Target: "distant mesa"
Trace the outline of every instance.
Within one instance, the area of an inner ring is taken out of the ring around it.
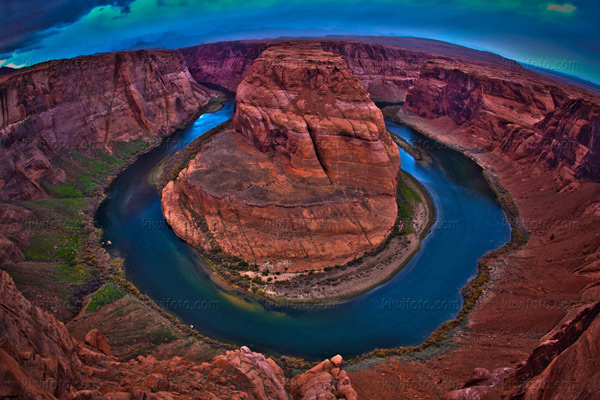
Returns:
[[[0,76],[5,75],[11,74],[12,73],[18,70],[10,67],[3,66],[1,67],[0,68]]]
[[[166,184],[162,194],[162,206],[166,219],[178,236],[195,246],[209,250],[217,249],[250,262],[272,265],[274,269],[294,271],[319,269],[347,263],[379,248],[394,229],[397,216],[396,192],[400,167],[400,157],[397,147],[386,130],[382,114],[341,56],[323,50],[317,43],[280,43],[267,48],[254,62],[251,71],[237,87],[232,128],[214,135],[173,181]]]

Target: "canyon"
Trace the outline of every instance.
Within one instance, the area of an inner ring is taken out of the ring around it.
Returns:
[[[385,117],[412,126],[447,146],[461,150],[482,166],[489,179],[505,190],[499,193],[514,200],[520,217],[518,227],[527,233],[527,243],[490,260],[490,277],[476,306],[450,339],[452,345],[430,357],[389,357],[376,364],[344,373],[330,360],[310,374],[284,383],[273,363],[243,348],[196,365],[184,358],[158,361],[146,356],[133,361],[112,359],[101,351],[103,341],[95,331],[87,344],[71,339],[65,327],[53,317],[28,304],[5,273],[0,274],[2,302],[2,377],[12,384],[3,386],[3,395],[15,397],[68,397],[75,394],[85,398],[111,393],[114,398],[164,397],[164,391],[229,397],[234,389],[239,398],[286,392],[294,398],[311,398],[308,383],[327,382],[329,391],[344,391],[346,398],[374,399],[414,397],[548,399],[597,397],[598,343],[599,256],[600,252],[599,116],[600,100],[596,94],[543,77],[498,56],[431,41],[388,38],[311,40],[312,45],[340,55],[374,100],[398,104],[384,108]],[[53,165],[53,158],[65,149],[78,148],[79,137],[101,150],[110,153],[115,141],[164,136],[193,117],[208,103],[212,89],[225,88],[246,100],[246,111],[237,110],[236,130],[250,125],[257,100],[243,90],[261,82],[253,73],[253,64],[269,45],[268,41],[208,44],[179,50],[120,53],[49,62],[0,77],[2,188],[1,239],[3,265],[22,262],[27,245],[27,209],[7,201],[44,199],[50,195],[42,183],[60,184],[70,173]],[[270,143],[260,139],[250,145],[240,135],[224,137],[267,164],[271,162],[258,147]],[[360,184],[389,196],[389,186],[360,179]],[[317,166],[300,158],[299,171]],[[81,369],[93,388],[83,393],[85,384]],[[219,382],[221,376],[230,381],[233,388]],[[193,382],[209,382],[198,390]],[[69,384],[59,386],[42,377]],[[194,377],[182,377],[189,370]]]
[[[244,260],[281,271],[294,272],[343,265],[379,248],[395,227],[397,216],[396,192],[400,163],[398,149],[385,128],[382,114],[340,56],[322,50],[313,44],[302,45],[282,43],[265,50],[253,64],[251,72],[238,86],[232,128],[211,138],[174,181],[169,182],[163,190],[162,207],[167,221],[178,235],[194,245],[209,250],[216,248]]]
[[[182,56],[176,51],[137,51],[81,57],[71,60],[50,61],[0,77],[0,89],[2,113],[0,119],[0,137],[2,141],[0,152],[0,200],[16,199],[31,200],[45,198],[47,194],[43,186],[64,183],[67,178],[65,171],[56,167],[52,161],[57,155],[73,150],[88,153],[97,150],[112,153],[116,142],[125,142],[133,139],[165,136],[195,117],[199,109],[207,104],[210,94],[192,79]]]
[[[158,360],[152,356],[141,356],[126,362],[120,361],[112,355],[109,341],[96,329],[89,330],[82,342],[72,338],[64,324],[32,304],[21,295],[6,272],[0,270],[0,318],[1,324],[0,357],[1,397],[20,399],[53,399],[58,398],[81,399],[232,399],[289,400],[291,394],[300,399],[323,398],[355,400],[356,395],[342,366],[343,360],[339,355],[324,361],[306,372],[291,379],[284,377],[283,371],[272,359],[251,351],[246,347],[216,356],[209,362],[195,363],[178,356],[167,360]]]

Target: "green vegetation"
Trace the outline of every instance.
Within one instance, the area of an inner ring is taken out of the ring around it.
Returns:
[[[123,297],[126,293],[124,289],[118,284],[114,282],[109,282],[102,287],[93,294],[89,303],[86,309],[86,312],[94,312],[106,305],[110,304],[118,300]]]
[[[13,201],[12,203],[31,211],[32,215],[22,228],[29,233],[29,245],[23,251],[27,261],[40,263],[37,267],[49,272],[36,278],[24,270],[15,272],[22,274],[22,279],[36,279],[30,284],[48,288],[49,295],[53,291],[65,300],[60,303],[58,312],[67,318],[69,313],[78,313],[83,297],[98,289],[109,275],[122,273],[119,259],[111,259],[100,246],[100,234],[95,227],[93,217],[96,208],[103,199],[102,189],[129,160],[157,142],[158,138],[153,141],[135,140],[128,142],[118,142],[113,144],[113,154],[104,149],[89,149],[85,153],[75,150],[66,151],[53,159],[52,163],[63,170],[67,174],[64,183],[58,185],[44,184],[43,188],[48,194],[48,198],[35,201]],[[117,294],[112,290],[107,298]]]
[[[401,178],[398,184],[397,198],[398,214],[398,218],[403,225],[401,229],[398,223],[394,229],[394,235],[405,235],[413,232],[412,221],[414,213],[415,204],[421,201],[420,195]]]
[[[169,327],[164,327],[160,328],[157,328],[150,331],[148,335],[148,339],[151,343],[158,344],[171,342],[174,339],[175,335],[173,328]]]

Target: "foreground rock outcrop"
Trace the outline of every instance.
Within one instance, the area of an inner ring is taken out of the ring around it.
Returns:
[[[71,393],[74,387],[82,384],[81,363],[77,355],[77,348],[64,325],[53,317],[34,306],[22,296],[6,272],[0,270],[0,382],[0,398],[19,398],[17,399],[64,397]]]
[[[397,215],[396,192],[400,161],[398,149],[385,129],[382,114],[340,56],[323,51],[314,44],[284,44],[269,47],[254,63],[252,71],[238,87],[232,129],[216,135],[163,191],[162,206],[166,219],[180,237],[195,245],[209,250],[217,248],[240,258],[281,270],[317,269],[346,263],[378,248],[393,230]]]
[[[72,59],[51,61],[20,70],[0,78],[0,200],[23,199],[39,199],[47,196],[43,185],[55,185],[64,183],[67,174],[53,163],[55,156],[71,151],[89,154],[96,150],[111,154],[115,143],[167,135],[197,114],[200,108],[208,103],[210,96],[190,75],[182,55],[175,51],[137,51],[103,54]]]
[[[542,399],[593,398],[600,393],[600,302],[596,302],[571,310],[555,328],[541,339],[539,344],[532,352],[528,359],[521,364],[512,377],[513,383],[516,387],[511,394],[510,399]]]
[[[284,375],[282,369],[271,359],[251,351],[246,347],[214,357],[211,361],[198,364],[180,357],[174,357],[168,360],[158,360],[151,356],[141,356],[126,362],[112,357],[109,344],[99,330],[93,329],[86,336],[85,344],[77,341],[70,336],[65,326],[53,317],[34,306],[19,293],[7,272],[0,271],[0,398],[8,399],[216,399],[288,400],[294,398],[312,399],[321,398],[355,400],[356,395],[345,372],[341,367],[342,361],[340,355],[322,363],[336,368],[326,368],[330,381],[324,386],[315,387],[314,377],[316,368],[289,381]],[[294,393],[318,393],[318,397],[310,396],[301,397],[292,395],[291,386]]]

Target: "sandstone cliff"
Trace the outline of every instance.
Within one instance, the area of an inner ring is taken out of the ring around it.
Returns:
[[[598,181],[599,162],[598,137],[598,96],[581,89],[570,87],[524,69],[516,63],[496,55],[429,40],[405,38],[348,38],[337,40],[310,40],[305,42],[317,44],[325,50],[341,55],[374,100],[385,102],[406,102],[406,110],[429,119],[439,119],[439,125],[455,124],[479,146],[488,150],[498,149],[516,159],[539,159],[556,172],[557,188],[571,188],[580,177]],[[248,73],[251,65],[268,43],[264,41],[226,42],[183,49],[188,64],[192,65],[195,79],[224,86],[233,92]]]
[[[476,66],[444,60],[430,60],[425,63],[418,78],[407,94],[405,109],[423,118],[436,120],[439,126],[449,130],[454,130],[453,135],[467,137],[476,147],[490,151],[499,151],[514,159],[524,162],[544,162],[546,167],[555,171],[558,189],[571,188],[579,178],[599,181],[600,149],[599,133],[600,127],[598,120],[600,97],[577,88],[568,88],[524,70],[511,70],[503,71],[487,66]]]
[[[271,359],[250,351],[246,347],[217,356],[209,362],[198,364],[180,357],[160,361],[151,356],[139,356],[136,360],[122,361],[112,357],[109,344],[98,329],[91,330],[85,337],[85,344],[72,338],[63,324],[30,303],[17,290],[12,280],[6,272],[0,270],[0,397],[19,399],[202,399],[226,398],[231,399],[286,400],[293,398],[324,398],[354,400],[356,395],[342,366],[342,360],[340,356],[324,361],[321,366],[291,380],[285,378],[282,369]],[[322,379],[315,383],[315,372],[328,373],[326,382]],[[312,397],[291,396],[291,392],[310,393]]]
[[[185,59],[190,72],[192,76],[195,80],[204,84],[210,84],[217,85],[231,92],[235,92],[239,84],[242,80],[250,71],[253,62],[268,46],[267,42],[255,41],[237,41],[209,44],[189,47],[180,49]]]
[[[359,79],[374,101],[396,103],[404,101],[407,92],[419,76],[425,61],[436,58],[443,58],[449,60],[459,60],[477,65],[494,65],[503,69],[505,65],[510,65],[509,61],[497,55],[433,40],[403,37],[340,37],[333,39],[308,39],[300,41],[317,44],[324,50],[341,55],[352,71]],[[181,49],[193,77],[203,85],[214,84],[235,93],[239,84],[249,72],[253,62],[271,44],[282,40],[237,41],[214,43],[189,47]]]
[[[409,49],[395,46],[386,46],[375,43],[366,43],[337,40],[313,40],[307,42],[320,45],[324,50],[338,54],[342,56],[354,74],[358,77],[371,96],[374,101],[398,102],[403,101],[407,91],[419,74],[422,65],[430,56],[414,48]],[[225,88],[234,93],[241,81],[248,75],[254,61],[269,45],[269,41],[239,41],[237,42],[226,42],[202,45],[180,49],[185,58],[192,76],[202,84],[212,84]]]
[[[390,102],[394,103],[404,101],[407,92],[419,75],[423,63],[428,59],[429,55],[420,51],[393,46],[386,46],[374,43],[362,43],[342,41],[321,41],[323,49],[341,55],[347,63],[352,71],[359,79],[374,101]]]
[[[375,106],[366,92],[341,57],[320,50],[317,45],[296,43],[291,45],[281,44],[265,51],[253,64],[252,73],[238,86],[232,127],[264,154],[273,152],[275,157],[285,158],[288,175],[322,184],[328,183],[362,189],[369,192],[394,195],[400,161],[397,148],[386,131],[381,111]]]
[[[72,150],[87,153],[95,150],[111,153],[114,142],[167,135],[184,122],[195,116],[201,107],[207,104],[210,96],[191,77],[181,54],[174,51],[137,51],[104,54],[43,63],[0,78],[0,200],[19,199],[38,199],[46,196],[42,184],[57,184],[65,181],[65,172],[52,164],[52,157]]]
[[[397,213],[396,190],[400,162],[398,150],[385,129],[382,115],[340,56],[323,51],[315,44],[289,45],[284,43],[268,48],[255,63],[251,72],[238,87],[232,130],[217,135],[163,191],[162,204],[166,219],[178,235],[194,245],[209,249],[218,248],[230,254],[280,270],[317,269],[346,263],[378,248],[394,228]]]
[[[596,302],[571,310],[555,328],[541,339],[539,344],[532,352],[528,359],[521,364],[511,378],[517,387],[511,393],[511,399],[543,399],[592,398],[600,392],[600,347],[600,302]]]

